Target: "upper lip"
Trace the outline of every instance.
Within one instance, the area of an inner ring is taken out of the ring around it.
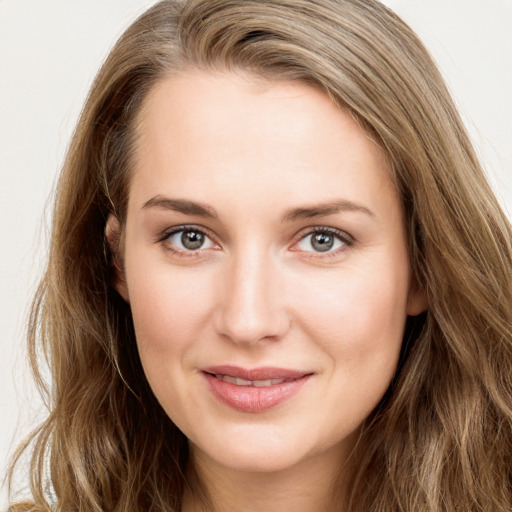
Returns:
[[[262,367],[249,369],[230,365],[222,365],[220,366],[215,366],[202,368],[203,372],[215,375],[225,375],[246,380],[255,381],[274,379],[298,379],[313,372],[299,370],[275,367]]]

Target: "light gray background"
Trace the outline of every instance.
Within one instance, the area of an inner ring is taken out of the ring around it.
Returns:
[[[155,2],[146,0],[90,0],[83,2],[68,0],[0,0],[0,327],[3,334],[0,343],[0,480],[3,476],[7,454],[41,415],[41,407],[27,371],[24,337],[27,311],[45,256],[49,215],[43,216],[72,131],[90,83],[112,44],[134,18]],[[512,212],[512,0],[385,0],[386,4],[392,8],[414,28],[434,55],[453,93],[496,192],[510,217]],[[0,493],[0,509],[4,508],[5,494]]]

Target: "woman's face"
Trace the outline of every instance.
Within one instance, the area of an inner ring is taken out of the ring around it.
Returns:
[[[400,199],[390,180],[390,169],[378,147],[348,114],[335,106],[323,92],[297,82],[260,83],[240,75],[191,71],[163,80],[151,91],[137,121],[138,141],[122,247],[124,268],[115,286],[131,305],[140,356],[149,383],[165,411],[190,440],[193,456],[215,464],[239,470],[269,471],[287,468],[306,461],[343,458],[353,448],[360,425],[380,401],[395,371],[407,314],[418,314],[424,307],[422,296],[412,290]]]

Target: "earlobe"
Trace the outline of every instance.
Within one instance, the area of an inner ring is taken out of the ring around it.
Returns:
[[[418,284],[414,278],[413,278],[410,285],[408,298],[407,303],[407,315],[411,316],[415,316],[419,315],[424,312],[428,309],[429,305],[428,297],[426,289]]]
[[[125,301],[129,303],[129,296],[126,282],[123,259],[121,252],[121,225],[119,219],[111,212],[108,217],[105,229],[105,234],[111,253],[114,272],[113,286]]]

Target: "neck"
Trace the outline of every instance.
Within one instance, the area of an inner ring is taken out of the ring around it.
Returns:
[[[204,454],[191,449],[195,467],[192,471],[208,499],[207,504],[202,500],[188,487],[183,496],[182,512],[230,512],[234,510],[244,510],[244,512],[287,512],[291,511],[298,512],[331,512],[343,510],[341,503],[345,494],[343,484],[350,464],[339,455],[328,460],[324,457],[312,457],[284,470],[268,472],[245,471],[221,466]]]

